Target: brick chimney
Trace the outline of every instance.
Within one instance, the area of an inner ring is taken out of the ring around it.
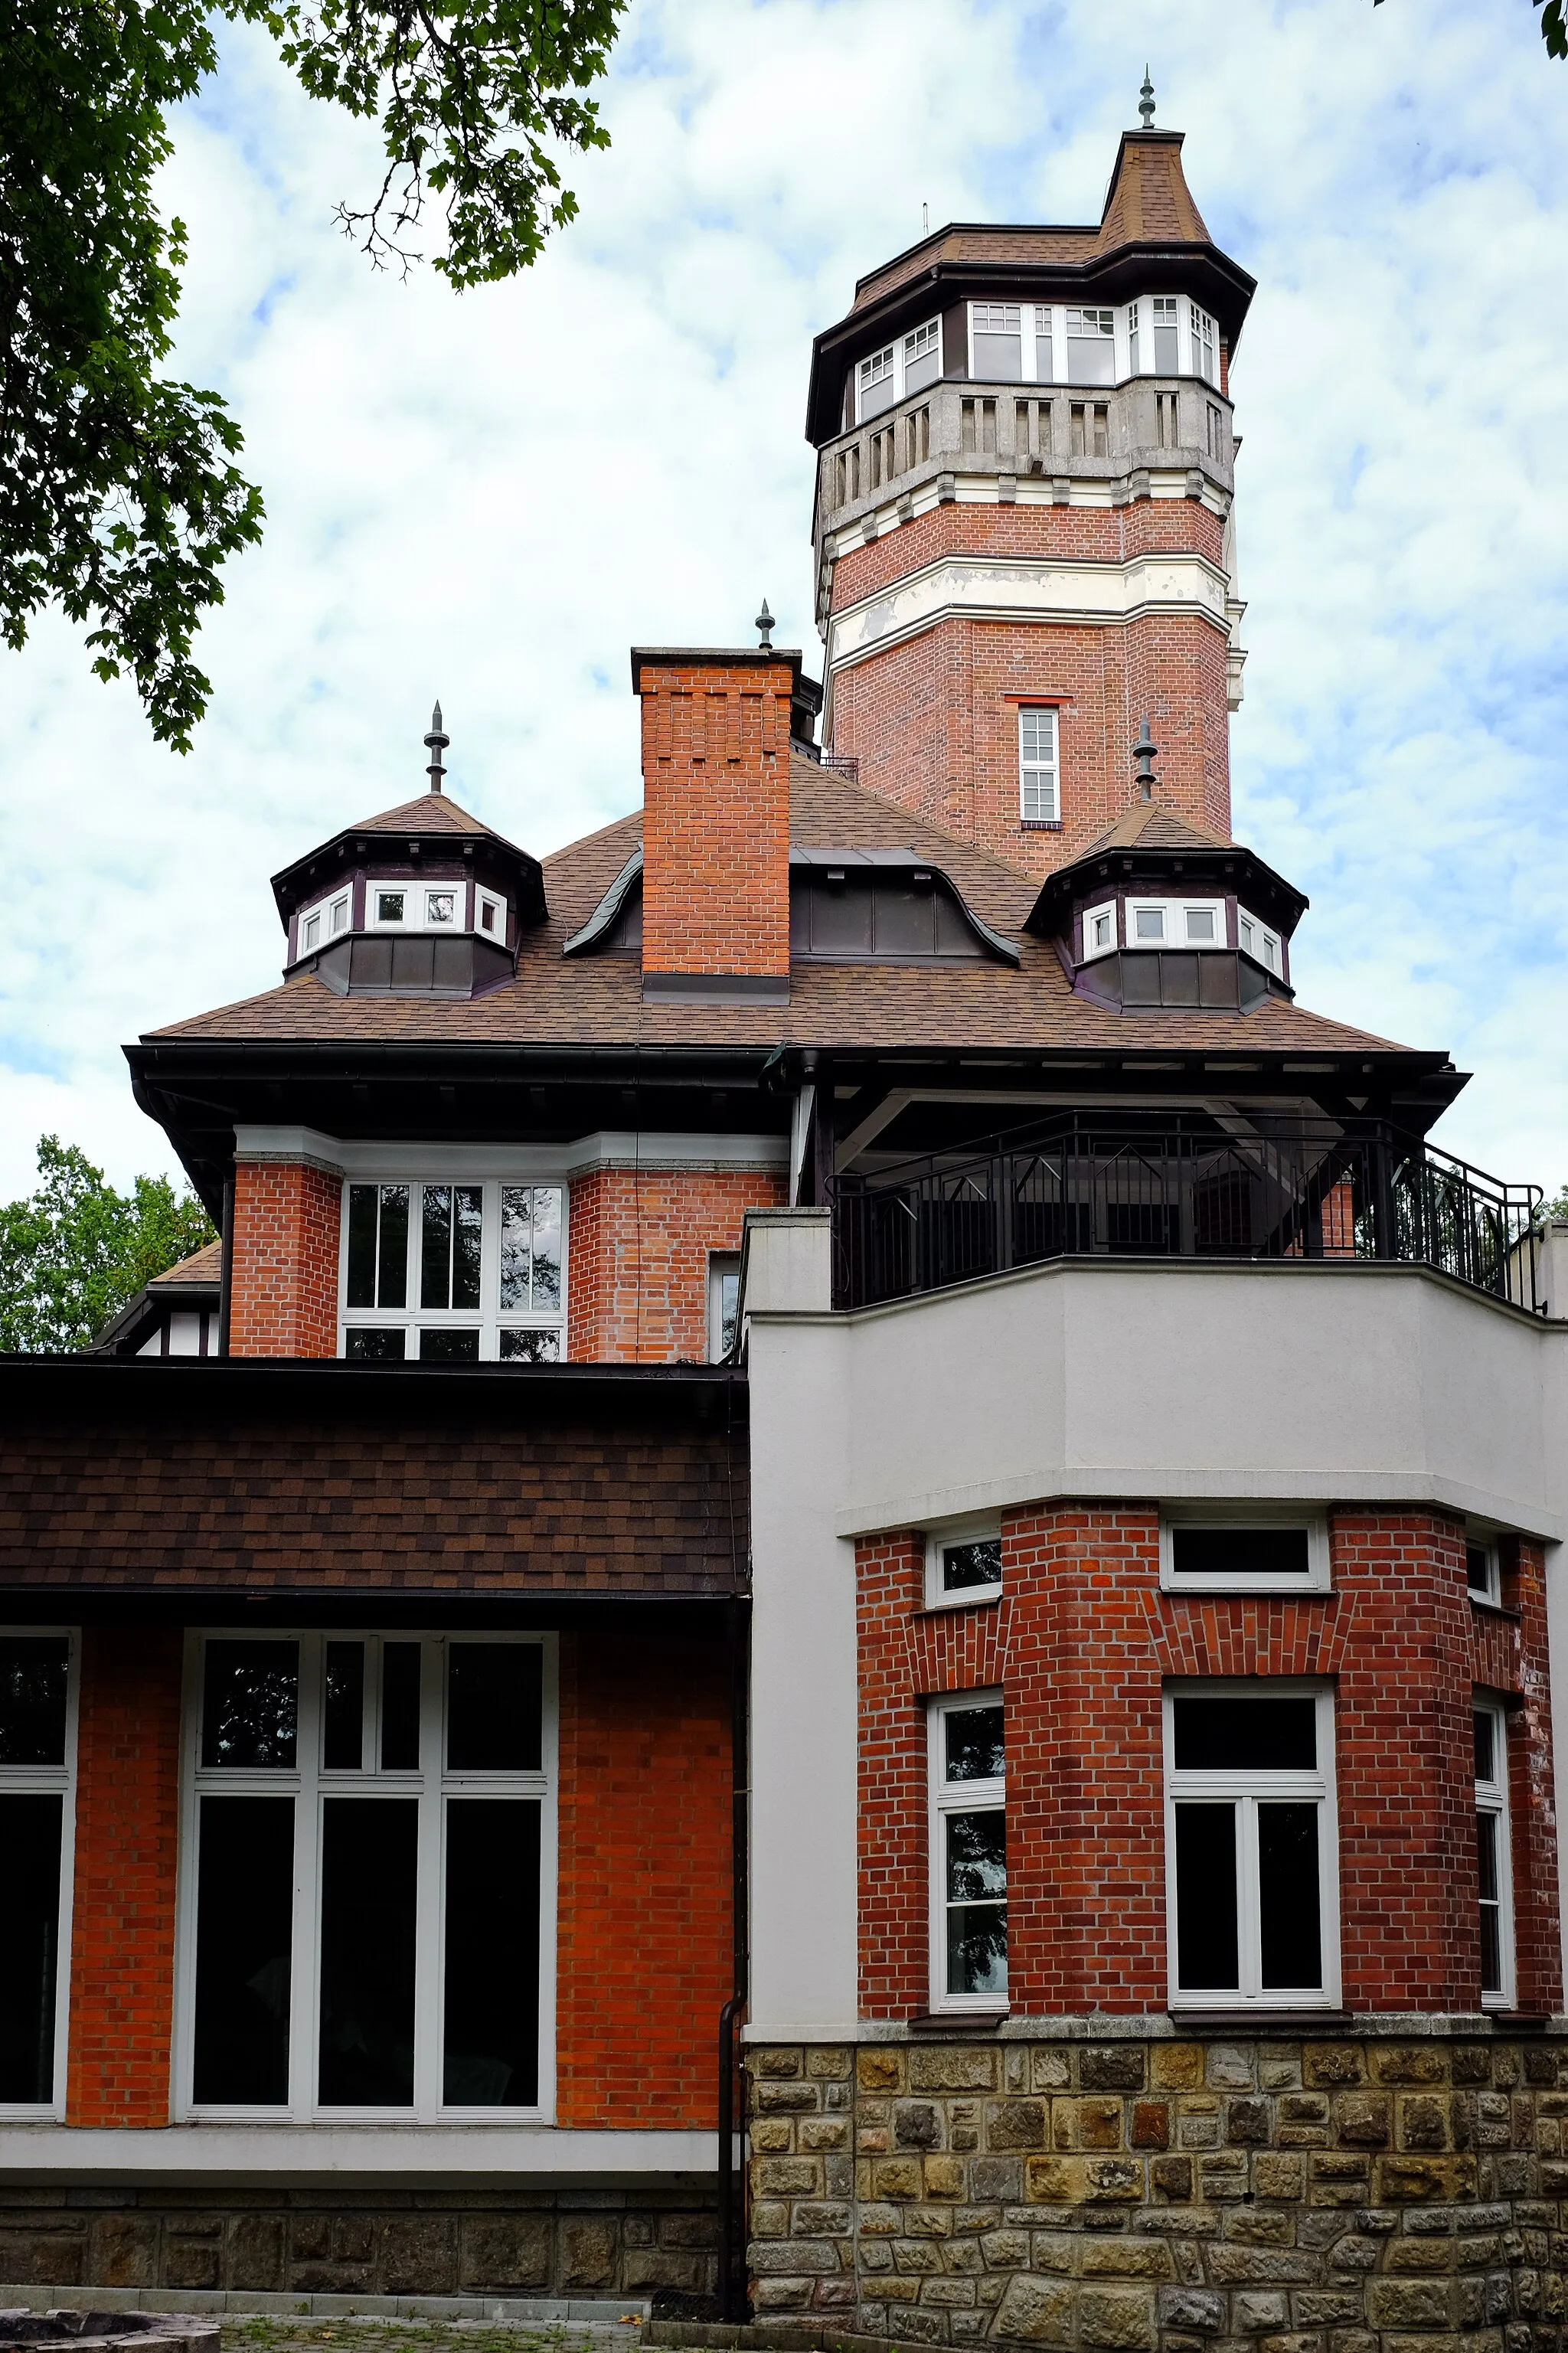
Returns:
[[[633,649],[633,688],[641,699],[644,788],[643,994],[647,1001],[787,1002],[789,990],[788,817],[791,705],[803,693],[798,651]]]

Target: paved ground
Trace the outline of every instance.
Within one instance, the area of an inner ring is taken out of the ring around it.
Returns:
[[[375,2318],[299,2319],[272,2316],[222,2321],[220,2353],[613,2353],[613,2348],[627,2353],[640,2343],[640,2317],[619,2325],[612,2322],[536,2324],[466,2321],[408,2321]]]

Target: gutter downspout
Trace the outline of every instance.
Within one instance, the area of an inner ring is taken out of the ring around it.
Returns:
[[[731,1683],[731,1815],[732,1992],[720,2013],[718,2061],[718,2299],[721,2321],[743,2321],[749,2317],[746,2283],[743,2179],[736,2179],[735,2144],[737,2123],[743,2132],[744,2118],[736,2115],[738,2026],[746,2003],[749,1970],[749,1715],[750,1625],[749,1604],[735,1599],[727,1611]]]
[[[232,1264],[235,1194],[235,1181],[232,1176],[225,1183],[223,1195],[217,1354],[222,1357],[229,1356],[232,1295]]]

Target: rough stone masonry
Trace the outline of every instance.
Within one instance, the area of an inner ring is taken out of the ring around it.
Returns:
[[[905,2342],[960,2346],[1005,2341],[1084,2352],[1434,2353],[1436,2337],[1459,2338],[1470,2353],[1542,2353],[1563,2341],[1568,2040],[1432,2036],[1416,2039],[1025,2041],[759,2047],[750,2052],[752,2287],[759,2321],[791,2317]]]

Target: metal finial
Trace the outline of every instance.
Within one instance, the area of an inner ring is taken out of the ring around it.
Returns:
[[[1139,111],[1142,119],[1142,126],[1146,131],[1152,129],[1155,111],[1154,96],[1148,66],[1146,62],[1144,79],[1141,88]]]
[[[441,708],[437,700],[434,707],[430,731],[424,738],[424,744],[432,755],[426,773],[429,778],[428,790],[436,794],[443,791],[442,779],[446,772],[441,756],[450,741],[443,727]]]
[[[759,615],[755,618],[754,625],[760,631],[759,650],[772,650],[772,632],[775,625],[764,596]]]
[[[1152,765],[1158,748],[1152,738],[1148,716],[1144,714],[1140,733],[1132,747],[1136,765],[1135,779],[1139,786],[1139,797],[1142,801],[1152,800],[1154,779]]]

